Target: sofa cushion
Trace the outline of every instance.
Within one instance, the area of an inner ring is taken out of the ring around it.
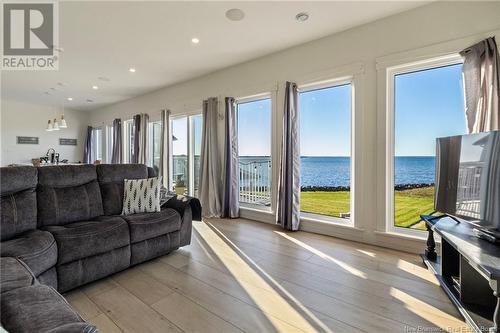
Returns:
[[[129,223],[131,243],[134,243],[176,231],[180,230],[181,222],[180,215],[173,209],[167,208],[160,211],[161,212],[149,213],[142,213],[124,216],[121,216]]]
[[[57,261],[57,246],[54,237],[49,232],[40,230],[33,230],[22,234],[15,238],[8,241],[1,242],[0,247],[0,253],[2,257],[15,257],[21,259],[32,271],[37,276],[46,271],[55,265]]]
[[[2,324],[7,331],[20,333],[29,332],[45,332],[76,323],[85,323],[78,313],[73,310],[63,297],[52,288],[44,285],[35,285],[27,287],[15,289],[2,294],[1,301],[1,320]],[[87,332],[83,330],[80,332]]]
[[[101,195],[99,186],[97,182],[97,177],[94,165],[82,165],[80,166],[64,166],[40,167],[38,172],[39,176],[39,182],[37,194],[38,206],[38,226],[59,225],[80,221],[87,221],[103,214]]]
[[[124,179],[141,179],[148,178],[148,170],[146,166],[142,164],[102,164],[96,166],[98,181],[100,186],[103,205],[104,215],[118,215],[122,213],[124,192]]]
[[[62,226],[48,226],[43,228],[53,234],[56,240],[58,251],[58,265],[66,263],[83,258],[107,252],[117,248],[129,245],[130,240],[129,233],[129,229],[127,223],[119,217],[110,217],[102,216],[92,220],[73,223]]]
[[[37,169],[33,167],[2,167],[0,170],[0,213],[1,229],[0,238],[2,241],[12,238],[17,235],[26,231],[35,229],[37,225],[36,195],[35,191],[37,184]]]
[[[2,257],[0,260],[0,292],[3,293],[15,289],[33,285],[35,278],[27,266],[19,260],[15,258],[11,257]]]

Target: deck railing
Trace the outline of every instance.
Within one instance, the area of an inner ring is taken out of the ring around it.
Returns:
[[[459,171],[457,193],[457,213],[461,215],[468,216],[475,218],[479,218],[480,214],[480,197],[481,175],[483,166],[481,162],[470,162],[468,163],[462,163],[460,166]]]
[[[269,206],[271,202],[271,162],[270,158],[260,158],[250,159],[247,157],[243,158],[240,158],[239,165],[239,198],[240,202],[254,204]]]

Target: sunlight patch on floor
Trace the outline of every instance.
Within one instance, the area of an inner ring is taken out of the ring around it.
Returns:
[[[332,257],[324,253],[301,241],[294,238],[283,232],[278,231],[274,231],[275,233],[296,244],[300,246],[309,251],[317,256],[326,260],[334,263],[349,273],[358,277],[366,279],[367,277],[365,273],[355,268],[350,265]]]
[[[439,327],[445,331],[450,330],[452,327],[454,332],[468,332],[469,327],[462,321],[433,306],[410,295],[405,292],[395,288],[391,288],[390,295],[402,302],[407,309],[417,315]]]
[[[249,296],[264,313],[273,314],[272,316],[267,316],[270,322],[279,330],[279,324],[274,319],[274,315],[280,314],[280,319],[307,332],[315,332],[319,326],[324,332],[331,332],[331,330],[298,300],[262,269],[230,240],[219,231],[220,235],[215,232],[212,228],[218,231],[217,227],[206,221],[204,223],[193,225],[193,226],[214,252]],[[255,288],[251,288],[249,284],[266,291],[265,293],[256,292]],[[229,252],[231,258],[229,261],[227,255]],[[218,255],[223,252],[225,255]]]

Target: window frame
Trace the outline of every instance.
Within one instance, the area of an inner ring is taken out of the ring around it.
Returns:
[[[154,127],[157,123],[158,124],[160,125],[160,129],[161,131],[161,122],[162,121],[159,120],[155,121],[150,121],[148,124],[148,146],[149,148],[147,165],[150,167],[154,168]]]
[[[406,74],[421,71],[435,69],[452,65],[463,64],[463,58],[458,53],[454,53],[443,56],[434,57],[423,60],[402,63],[385,68],[386,76],[386,101],[386,113],[385,117],[386,121],[386,141],[385,196],[385,232],[392,233],[411,237],[422,238],[426,237],[425,231],[395,226],[395,192],[394,188],[395,184],[395,129],[395,79],[397,75]]]
[[[236,134],[238,137],[238,104],[244,104],[269,99],[271,103],[270,122],[271,133],[270,151],[271,168],[270,173],[270,196],[271,204],[267,206],[249,203],[239,201],[239,206],[244,209],[271,213],[276,211],[276,194],[275,187],[277,183],[277,179],[275,174],[276,168],[276,164],[278,163],[277,156],[275,149],[276,136],[275,125],[276,124],[275,117],[275,93],[270,91],[242,97],[235,98],[236,124]],[[239,197],[239,174],[238,176],[238,199]],[[238,150],[238,160],[240,155]]]
[[[350,126],[351,131],[350,136],[350,218],[346,219],[324,215],[300,211],[300,221],[325,223],[331,225],[336,225],[354,227],[355,225],[355,183],[356,179],[355,174],[356,157],[355,152],[355,136],[356,102],[356,91],[355,76],[352,75],[329,79],[306,83],[298,85],[298,99],[300,99],[300,94],[302,93],[329,88],[332,88],[349,84],[351,87],[351,103]],[[300,118],[300,108],[299,110],[299,120]]]
[[[168,139],[169,150],[169,154],[167,163],[169,164],[169,172],[167,186],[168,184],[168,190],[171,191],[173,183],[173,143],[172,139],[173,133],[173,127],[172,125],[174,120],[182,118],[186,118],[187,124],[187,178],[187,192],[189,196],[194,196],[194,157],[195,159],[194,150],[194,146],[195,142],[194,137],[194,117],[199,116],[201,117],[203,123],[203,116],[201,110],[197,110],[194,112],[185,114],[181,114],[171,115],[169,124],[168,124],[170,131],[171,135]],[[203,124],[202,126],[203,131]]]

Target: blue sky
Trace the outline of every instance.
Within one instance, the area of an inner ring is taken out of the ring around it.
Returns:
[[[238,104],[237,114],[238,120],[238,148],[240,156],[270,156],[271,148],[271,109],[272,111],[271,99],[265,99],[261,100]]]
[[[435,139],[439,137],[466,134],[462,73],[462,64],[399,75],[395,79],[395,150],[396,156],[435,156]]]

